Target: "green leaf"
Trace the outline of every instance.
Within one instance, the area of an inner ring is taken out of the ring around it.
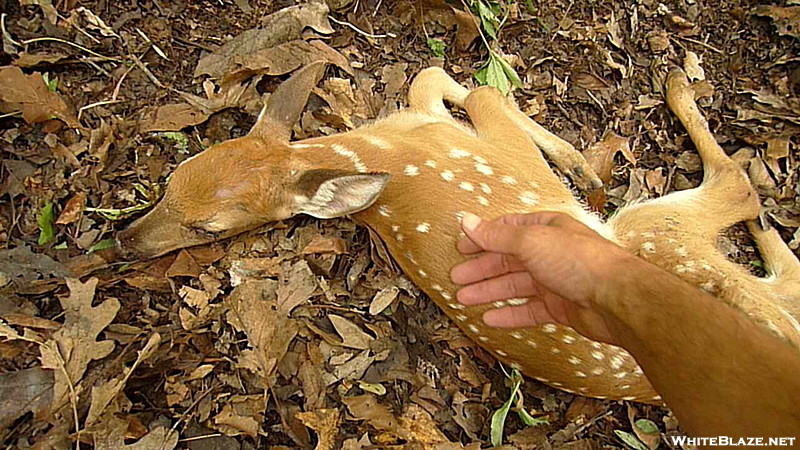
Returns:
[[[38,240],[38,245],[45,245],[54,239],[56,231],[54,223],[55,219],[54,206],[52,202],[48,202],[40,211],[37,219],[40,232]]]
[[[507,95],[510,88],[509,81],[503,68],[501,63],[499,61],[500,58],[494,52],[490,52],[490,57],[486,65],[477,71],[474,76],[480,84],[492,86],[500,90],[503,95]]]
[[[495,23],[497,23],[497,19],[496,15],[492,9],[488,6],[481,0],[476,0],[477,13],[481,21],[482,27],[486,32],[492,39],[497,40],[496,32],[495,27]]]
[[[109,238],[100,241],[94,244],[88,251],[89,255],[90,254],[96,251],[99,251],[114,247],[116,243],[115,239]]]
[[[64,250],[68,248],[68,245],[66,241],[64,241],[54,246],[53,248],[57,250]]]
[[[48,90],[52,92],[56,92],[58,84],[58,80],[59,79],[55,78],[51,80],[49,77],[49,74],[45,73],[42,76],[46,86]]]
[[[511,66],[506,59],[498,55],[497,59],[502,67],[507,79],[511,82],[512,85],[518,88],[523,88],[522,83],[517,73]]]
[[[441,39],[433,38],[427,38],[427,44],[431,52],[435,57],[444,58],[445,56],[445,47],[446,49],[445,43]]]
[[[636,450],[649,450],[647,446],[640,441],[636,436],[630,433],[620,430],[614,430],[614,433],[626,444]]]
[[[184,154],[188,154],[189,143],[189,139],[184,133],[180,132],[164,132],[156,134],[174,142],[179,153]]]
[[[357,380],[356,382],[362,390],[381,396],[386,395],[386,388],[382,384],[378,383],[369,383],[361,380]]]
[[[652,421],[648,419],[639,419],[635,421],[636,427],[643,432],[647,434],[652,434],[659,433],[659,430],[656,424]]]
[[[524,409],[518,409],[517,412],[519,416],[523,423],[527,426],[535,426],[544,425],[549,423],[549,419],[545,416],[537,418],[532,416]]]
[[[492,445],[496,447],[502,445],[504,427],[507,416],[511,406],[514,395],[511,395],[501,408],[494,412],[491,419],[490,434],[490,441]]]

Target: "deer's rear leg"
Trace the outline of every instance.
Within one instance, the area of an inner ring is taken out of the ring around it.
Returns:
[[[694,100],[694,93],[685,74],[680,69],[670,72],[667,79],[667,104],[687,130],[703,162],[704,178],[700,186],[696,188],[673,193],[655,200],[623,209],[612,221],[617,230],[632,229],[640,231],[646,229],[662,231],[662,224],[684,236],[699,236],[703,243],[713,243],[720,231],[739,222],[756,218],[760,209],[758,197],[743,169],[725,153],[715,140]]]
[[[446,100],[461,108],[465,107],[464,103],[469,91],[454,80],[442,69],[437,67],[430,67],[420,72],[413,81],[409,89],[408,100],[411,109],[419,112],[431,114],[436,116],[453,120],[442,100]]]
[[[782,239],[775,228],[764,228],[757,220],[751,220],[746,223],[755,240],[769,276],[763,282],[772,284],[779,298],[775,299],[798,321],[800,321],[800,262]]]

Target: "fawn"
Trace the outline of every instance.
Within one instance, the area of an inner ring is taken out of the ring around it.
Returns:
[[[568,327],[553,325],[509,331],[485,327],[480,317],[488,308],[524,304],[528,299],[511,299],[490,305],[466,308],[454,300],[456,287],[449,280],[449,269],[463,258],[455,248],[462,211],[472,211],[487,219],[506,214],[550,210],[568,214],[622,247],[708,291],[791,342],[800,342],[800,263],[773,229],[764,229],[756,222],[761,204],[744,171],[718,146],[697,106],[686,76],[676,69],[667,78],[667,104],[684,125],[702,157],[705,175],[701,186],[625,207],[605,222],[585,209],[547,165],[543,152],[584,191],[603,185],[577,149],[532,121],[494,88],[483,87],[469,91],[438,68],[424,69],[412,82],[408,95],[409,108],[347,133],[290,142],[291,130],[325,67],[317,62],[298,72],[273,93],[249,135],[218,144],[184,162],[174,172],[163,199],[153,210],[118,235],[121,248],[141,258],[153,257],[175,249],[213,241],[302,213],[321,219],[348,216],[376,231],[406,275],[435,301],[466,334],[502,361],[541,382],[572,393],[599,398],[659,403],[660,399],[632,357],[624,349],[586,339]],[[758,278],[725,257],[714,244],[721,230],[745,220],[763,256],[770,278]],[[465,110],[471,123],[460,123],[445,109],[445,100]]]

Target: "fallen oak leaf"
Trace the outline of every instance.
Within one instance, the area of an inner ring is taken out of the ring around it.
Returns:
[[[336,409],[318,409],[314,411],[304,412],[298,412],[295,416],[306,426],[313,429],[317,434],[318,438],[315,450],[332,450],[335,448],[336,440],[339,430],[340,418],[340,411]]]
[[[64,311],[65,319],[63,327],[53,333],[52,339],[44,343],[40,348],[43,368],[55,370],[55,383],[52,412],[56,412],[66,404],[68,391],[77,386],[91,361],[104,358],[113,351],[115,344],[110,340],[97,341],[97,337],[113,320],[120,308],[120,303],[115,299],[107,299],[94,308],[92,304],[98,279],[93,278],[82,284],[78,279],[67,278],[66,282],[70,291],[70,296],[59,298]]]
[[[608,184],[611,180],[614,163],[614,158],[617,153],[622,153],[626,160],[632,164],[636,164],[636,159],[631,150],[628,139],[620,136],[614,133],[609,133],[598,142],[582,152],[588,162],[598,175],[604,184]]]
[[[173,450],[177,445],[179,436],[177,431],[161,426],[156,427],[136,442],[131,444],[125,445],[126,435],[129,425],[128,421],[111,414],[104,416],[105,419],[97,430],[93,432],[94,440],[95,450]]]
[[[91,402],[89,410],[84,426],[85,428],[89,428],[98,423],[104,414],[114,413],[118,412],[119,408],[113,408],[117,410],[110,411],[109,408],[125,386],[130,377],[139,365],[145,360],[151,357],[161,342],[161,335],[155,331],[150,337],[144,347],[138,353],[137,359],[131,367],[126,367],[121,375],[100,384],[92,387]]]
[[[328,18],[329,8],[323,1],[311,3],[284,8],[266,17],[259,28],[250,29],[238,35],[217,50],[201,58],[196,67],[194,77],[208,75],[214,78],[220,78],[230,72],[234,58],[244,60],[263,49],[268,49],[299,38],[304,28],[309,27],[322,34],[330,34],[334,31],[331,27]]]
[[[58,93],[49,90],[41,74],[36,72],[26,76],[19,67],[10,66],[0,68],[0,112],[6,113],[21,109],[24,120],[29,123],[40,123],[56,118],[61,120],[71,127],[80,129],[84,129],[78,121],[74,111],[61,97]]]
[[[800,37],[800,6],[794,6],[784,7],[767,5],[763,5],[756,8],[753,13],[755,15],[768,17],[772,19],[776,28],[780,34],[796,37]]]

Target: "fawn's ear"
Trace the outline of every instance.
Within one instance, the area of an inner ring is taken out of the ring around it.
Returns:
[[[362,173],[339,170],[321,169],[313,169],[301,174],[296,184],[296,196],[297,202],[295,212],[307,214],[316,218],[325,219],[343,216],[361,211],[371,206],[376,200],[385,187],[391,177],[389,173]]]
[[[306,105],[311,92],[323,75],[326,65],[325,61],[316,61],[299,70],[277,88],[271,95],[262,109],[255,124],[250,131],[248,135],[265,138],[271,138],[287,142],[291,136],[291,128],[299,118]]]

